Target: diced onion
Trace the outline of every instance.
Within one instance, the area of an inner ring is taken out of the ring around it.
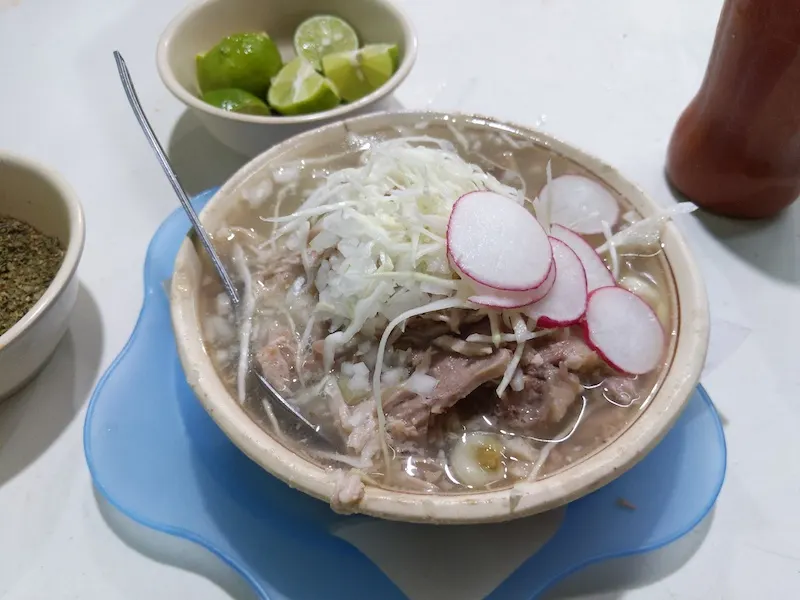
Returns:
[[[405,383],[404,387],[410,391],[411,391],[422,396],[427,396],[432,393],[438,382],[436,378],[421,372],[414,372]]]

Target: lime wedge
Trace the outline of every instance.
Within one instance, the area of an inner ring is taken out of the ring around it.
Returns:
[[[221,89],[207,92],[202,96],[203,101],[218,108],[228,111],[239,113],[257,115],[270,115],[270,110],[264,101],[250,93],[239,89]]]
[[[318,71],[322,71],[322,58],[328,54],[339,52],[356,51],[359,46],[358,36],[352,27],[345,21],[338,17],[330,15],[320,15],[309,18],[299,25],[294,35],[294,45],[297,55],[303,57],[311,63]]]
[[[196,66],[198,83],[202,93],[220,89],[241,89],[259,97],[264,97],[269,86],[271,78],[279,72],[282,66],[281,56],[274,42],[264,33],[242,33],[227,36],[206,53],[196,56]]]
[[[273,80],[268,95],[268,102],[275,110],[284,115],[297,115],[325,111],[337,106],[340,102],[339,94],[331,81],[317,73],[309,62],[300,56],[287,63]]]
[[[397,68],[399,53],[396,45],[381,44],[365,45],[360,51],[361,59],[361,67],[365,75],[368,82],[376,89],[386,83],[391,77]]]
[[[329,54],[323,57],[322,61],[324,74],[333,82],[344,101],[353,102],[370,93],[386,83],[395,71],[398,59],[398,51],[395,45],[378,44],[365,46],[362,50]]]
[[[323,72],[334,84],[340,95],[345,101],[352,102],[372,92],[373,90],[361,68],[360,59],[358,50],[328,54],[322,58]]]

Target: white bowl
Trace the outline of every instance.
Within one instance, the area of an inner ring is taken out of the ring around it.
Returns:
[[[386,0],[204,0],[187,8],[170,23],[159,39],[157,54],[157,66],[162,81],[174,96],[189,107],[214,137],[227,146],[247,156],[254,156],[282,140],[315,126],[353,115],[388,108],[389,96],[408,75],[416,59],[417,42],[409,21],[402,11]],[[294,56],[292,37],[296,28],[306,18],[320,14],[332,14],[341,17],[351,24],[359,35],[362,43],[390,43],[398,45],[400,56],[397,70],[388,82],[372,93],[354,102],[341,105],[331,110],[313,114],[294,116],[262,116],[233,113],[213,107],[200,99],[196,78],[195,57],[216,45],[224,36],[241,32],[264,31],[275,41],[285,60]]]
[[[78,286],[76,271],[83,249],[85,233],[83,212],[79,201],[69,186],[58,174],[30,160],[0,151],[0,214],[26,222],[45,234],[55,236],[66,250],[61,266],[49,287],[27,314],[0,337],[0,399],[5,398],[19,389],[32,379],[46,363],[66,331],[70,314],[76,301]]]
[[[678,418],[697,383],[704,362],[709,330],[707,299],[702,279],[688,248],[672,223],[666,225],[662,237],[672,303],[678,315],[671,347],[671,358],[649,403],[631,425],[604,447],[570,466],[538,481],[521,481],[503,490],[458,494],[430,494],[403,492],[369,486],[355,510],[378,517],[406,521],[444,523],[472,523],[508,520],[549,510],[593,491],[624,473],[642,459],[662,438]],[[250,418],[221,381],[205,349],[201,335],[198,300],[201,277],[200,262],[193,245],[186,240],[177,255],[171,291],[171,309],[178,350],[188,382],[210,415],[237,446],[258,464],[293,487],[329,502],[335,488],[335,475],[284,447]],[[480,117],[458,116],[414,112],[368,115],[302,134],[269,150],[244,166],[217,192],[201,213],[202,222],[212,231],[220,227],[232,205],[240,201],[242,190],[254,184],[251,178],[288,162],[315,156],[328,144],[343,143],[350,131],[365,136],[378,131],[414,130],[414,125],[424,121],[446,127],[458,121],[472,127],[524,137],[549,154],[564,157],[619,194],[644,216],[652,215],[659,206],[612,167],[563,142],[533,130]]]

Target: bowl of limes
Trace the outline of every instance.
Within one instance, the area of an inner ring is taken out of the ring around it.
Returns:
[[[293,134],[325,123],[369,111],[387,109],[392,92],[408,75],[416,58],[417,44],[411,25],[402,11],[386,0],[205,0],[187,8],[170,23],[158,43],[157,62],[160,78],[173,95],[191,109],[215,138],[242,154],[253,156]]]

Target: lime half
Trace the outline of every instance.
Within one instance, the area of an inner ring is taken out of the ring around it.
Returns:
[[[202,96],[203,101],[213,106],[227,111],[245,114],[258,115],[270,115],[270,110],[264,101],[250,93],[239,89],[221,89],[207,92]]]
[[[349,102],[355,101],[369,94],[384,84],[392,75],[396,69],[398,58],[398,50],[396,45],[377,44],[365,46],[362,50],[329,54],[323,57],[322,61],[324,74],[333,82],[342,98]]]
[[[293,115],[306,114],[324,111],[336,107],[340,102],[340,97],[334,85],[326,78],[317,73],[309,62],[300,56],[287,63],[273,80],[268,95],[268,102],[275,110],[284,115]]]
[[[345,21],[338,17],[330,15],[313,16],[300,24],[294,34],[294,47],[298,56],[303,57],[311,63],[316,70],[322,71],[322,57],[332,53],[354,51],[358,49],[359,45],[358,36],[352,27]]]
[[[198,84],[202,93],[220,89],[241,89],[261,98],[265,96],[271,80],[282,68],[282,60],[276,45],[266,33],[242,33],[226,37],[206,53],[197,56],[196,63]]]

